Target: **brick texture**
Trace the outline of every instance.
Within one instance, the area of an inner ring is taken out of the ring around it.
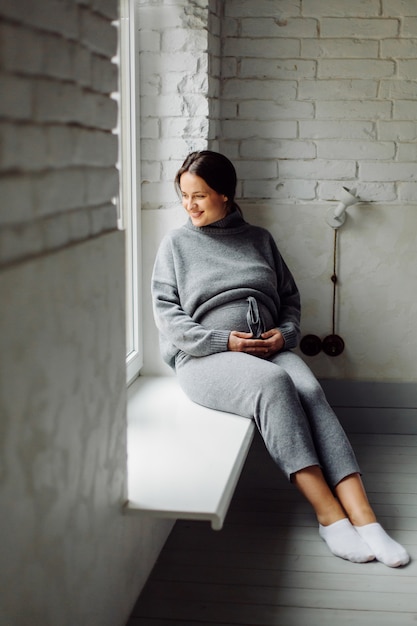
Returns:
[[[176,205],[171,178],[189,150],[211,147],[227,153],[237,165],[241,195],[255,201],[270,197],[279,202],[337,200],[341,184],[355,186],[363,200],[397,203],[417,202],[415,176],[416,141],[415,100],[417,96],[417,3],[404,0],[334,0],[231,1],[197,0],[192,3],[138,0],[141,165],[143,184],[143,209]],[[112,60],[117,45],[117,31],[112,22],[118,15],[118,0],[43,1],[3,0],[0,5],[0,187],[4,203],[0,219],[0,262],[13,261],[117,228],[112,199],[117,193],[117,140],[113,132],[117,119],[117,102],[109,95],[117,89],[117,69]]]
[[[417,201],[413,172],[415,168],[417,126],[415,112],[417,92],[417,4],[411,0],[336,0],[332,3],[325,0],[237,0],[167,4],[161,0],[140,1],[140,70],[143,197],[144,209],[175,205],[175,198],[168,184],[188,150],[207,146],[219,149],[231,157],[237,165],[241,195],[252,203],[269,197],[275,201],[320,203],[339,198],[341,186],[356,186],[362,200],[398,204]]]
[[[1,84],[0,115],[0,190],[3,207],[0,213],[0,264],[7,264],[64,247],[72,243],[98,236],[117,227],[116,212],[112,199],[118,194],[117,155],[117,138],[112,132],[117,122],[117,105],[111,94],[117,90],[117,68],[112,60],[117,48],[117,31],[112,22],[118,15],[118,0],[90,0],[86,2],[63,2],[56,0],[46,0],[27,3],[22,0],[3,0],[0,4],[0,78]]]
[[[267,197],[287,202],[336,200],[342,185],[355,186],[362,200],[394,203],[416,202],[415,165],[417,73],[417,4],[411,0],[359,0],[345,1],[308,0],[288,2],[254,2],[235,0],[226,3],[222,34],[222,72],[220,149],[234,159],[242,180],[242,197],[262,200]],[[270,163],[275,165],[276,181],[270,182]]]
[[[176,202],[172,180],[175,173],[185,157],[192,150],[205,148],[212,142],[216,143],[220,130],[220,119],[221,21],[222,3],[217,0],[170,3],[157,0],[151,3],[138,1],[138,16],[140,54],[139,58],[141,130],[142,204],[143,209],[173,206]]]

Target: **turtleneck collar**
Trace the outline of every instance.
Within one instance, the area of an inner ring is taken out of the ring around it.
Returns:
[[[193,230],[209,233],[211,232],[218,233],[225,231],[229,232],[239,230],[243,227],[247,225],[241,213],[236,208],[230,213],[223,218],[206,226],[201,227],[197,227],[193,225],[190,217],[186,225],[187,227]]]

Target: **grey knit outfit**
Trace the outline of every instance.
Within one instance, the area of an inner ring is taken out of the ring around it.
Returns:
[[[160,335],[160,345],[163,358],[176,372],[181,387],[193,401],[208,407],[241,415],[254,420],[272,457],[288,478],[297,471],[313,465],[321,467],[330,486],[335,486],[346,476],[360,471],[351,446],[337,418],[329,405],[319,384],[309,368],[291,349],[297,345],[299,334],[300,305],[299,294],[293,278],[268,231],[246,223],[237,210],[224,219],[205,227],[195,227],[190,220],[182,227],[166,235],[159,248],[153,272],[152,291],[155,319]],[[279,328],[285,340],[284,350],[265,360],[242,352],[227,351],[230,330],[253,332],[255,337],[270,328]]]

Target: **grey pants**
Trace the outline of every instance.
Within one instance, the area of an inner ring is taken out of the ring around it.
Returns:
[[[352,448],[336,416],[326,400],[323,390],[307,365],[295,354],[289,351],[282,352],[267,360],[243,353],[229,351],[198,358],[182,355],[177,360],[177,375],[180,385],[188,397],[197,403],[215,409],[237,414],[254,420],[273,459],[290,480],[295,472],[310,466],[317,465],[321,467],[329,486],[334,487],[346,476],[360,471]]]

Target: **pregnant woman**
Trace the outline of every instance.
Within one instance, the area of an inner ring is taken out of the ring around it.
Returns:
[[[311,504],[317,517],[320,535],[334,555],[359,563],[376,559],[391,567],[405,565],[410,560],[406,550],[389,536],[377,521],[364,489],[354,452],[336,416],[327,402],[321,387],[309,368],[293,351],[299,339],[300,301],[296,284],[269,231],[246,223],[235,200],[236,174],[233,164],[223,155],[207,150],[189,154],[176,176],[175,183],[189,218],[184,225],[168,234],[160,244],[153,272],[152,289],[155,320],[159,331],[162,357],[175,371],[181,386],[190,399],[204,406],[241,415],[254,420],[274,461]]]

